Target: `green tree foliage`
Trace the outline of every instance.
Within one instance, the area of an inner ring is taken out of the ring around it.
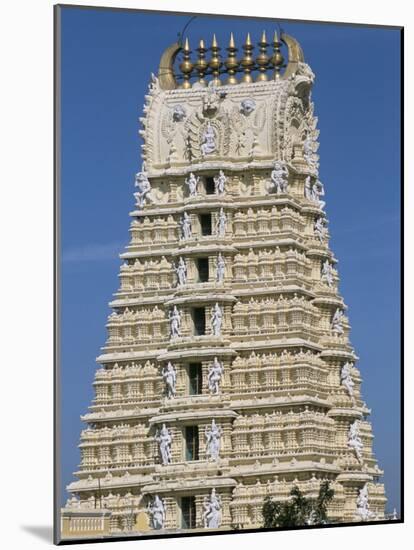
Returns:
[[[304,497],[298,487],[294,486],[291,491],[289,500],[285,502],[279,502],[274,500],[270,497],[266,497],[263,505],[262,512],[264,520],[264,528],[282,528],[309,525],[324,524],[328,523],[327,514],[327,507],[334,495],[334,490],[330,488],[328,480],[321,484],[317,498],[308,498]]]

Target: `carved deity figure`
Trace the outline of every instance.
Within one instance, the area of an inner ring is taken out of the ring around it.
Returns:
[[[221,208],[219,212],[219,213],[216,224],[216,230],[217,236],[222,237],[225,235],[227,223],[227,218],[224,212],[223,208]]]
[[[215,336],[219,336],[221,335],[221,331],[223,319],[223,312],[218,303],[216,301],[216,303],[212,311],[211,317],[210,320],[211,325],[213,334]]]
[[[341,383],[347,390],[349,395],[353,398],[354,398],[354,383],[351,375],[351,371],[353,366],[352,363],[348,362],[343,365],[343,366],[340,373]]]
[[[219,393],[219,389],[222,378],[224,371],[223,365],[219,362],[217,357],[215,357],[213,363],[209,366],[208,375],[208,383],[209,391],[213,394],[217,395]]]
[[[145,169],[145,164],[143,162],[141,172],[138,172],[135,177],[135,187],[137,188],[137,192],[133,193],[136,200],[136,204],[138,208],[143,208],[146,203],[146,199],[149,194],[151,190],[151,185],[148,178],[148,174]]]
[[[167,429],[165,424],[163,424],[161,430],[157,430],[155,436],[155,441],[159,444],[159,449],[162,465],[169,465],[172,461],[171,447],[172,439],[172,435],[169,429]]]
[[[215,192],[217,194],[223,194],[225,191],[225,186],[227,179],[222,170],[220,170],[218,176],[214,176]]]
[[[271,181],[273,185],[273,189],[277,194],[286,193],[288,188],[288,180],[287,182],[288,175],[288,171],[286,166],[284,162],[280,161],[276,161],[274,164],[274,168],[271,173]]]
[[[220,283],[223,282],[225,274],[225,262],[223,257],[221,253],[219,253],[217,258],[216,269],[216,282]]]
[[[190,239],[192,230],[191,227],[191,220],[190,215],[186,212],[184,212],[182,218],[180,222],[182,233],[182,238],[185,239]]]
[[[179,337],[180,335],[181,319],[181,315],[176,305],[175,304],[171,313],[171,310],[169,314],[170,326],[170,333],[171,337]]]
[[[203,522],[205,528],[216,528],[220,527],[221,523],[221,513],[222,507],[220,497],[217,495],[214,487],[211,492],[210,496],[205,497],[203,506],[204,510],[203,515]]]
[[[321,243],[327,238],[328,232],[326,225],[326,220],[324,217],[320,216],[315,220],[314,225],[314,232],[315,234],[319,239]]]
[[[303,146],[303,156],[309,168],[313,172],[317,172],[318,164],[317,155],[315,151],[316,147],[316,143],[310,133],[308,133],[304,141]]]
[[[244,99],[246,100],[241,101],[240,107],[240,111],[243,115],[247,116],[249,115],[255,110],[256,104],[254,100],[250,98]]]
[[[207,126],[202,135],[201,143],[200,148],[203,156],[213,153],[216,149],[215,136],[213,128],[209,121]]]
[[[363,443],[360,436],[359,427],[359,421],[355,420],[350,426],[348,436],[348,446],[354,450],[357,457],[359,461],[362,461],[362,455]]]
[[[322,266],[321,275],[321,280],[326,283],[329,287],[332,287],[334,282],[333,275],[333,268],[331,264],[328,259],[326,259]]]
[[[333,316],[331,324],[331,330],[338,335],[342,335],[344,333],[343,322],[344,313],[343,312],[340,308],[337,308]]]
[[[180,122],[184,119],[186,115],[186,111],[184,107],[180,104],[174,106],[172,116],[174,122]]]
[[[187,280],[187,268],[185,262],[181,256],[180,257],[178,263],[176,266],[174,266],[177,276],[177,281],[179,286],[182,286],[186,284]]]
[[[165,383],[166,389],[166,394],[168,399],[175,397],[176,393],[176,386],[177,374],[175,369],[171,362],[168,362],[167,366],[163,370],[162,375]]]
[[[366,521],[373,517],[374,513],[369,510],[368,486],[366,482],[362,489],[360,489],[356,504],[357,504],[357,512],[356,510],[357,515],[361,517],[362,521]]]
[[[219,456],[221,444],[222,429],[216,425],[215,420],[213,419],[210,427],[206,427],[205,431],[206,447],[206,454],[207,458],[216,461],[219,459]]]
[[[323,195],[324,197],[325,193],[324,187],[322,183],[319,179],[316,179],[312,186],[312,190],[313,202],[318,205],[321,210],[323,210],[325,205],[325,202],[320,199]]]
[[[189,191],[190,197],[196,197],[197,195],[197,186],[200,180],[200,177],[196,177],[191,171],[189,178],[186,179],[185,182],[188,187]]]
[[[151,527],[156,530],[164,529],[166,514],[166,506],[165,501],[161,499],[157,494],[154,498],[152,503],[148,503],[147,511],[150,518]]]

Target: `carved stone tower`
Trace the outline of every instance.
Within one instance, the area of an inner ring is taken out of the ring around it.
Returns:
[[[131,215],[131,241],[121,255],[120,288],[110,306],[114,309],[108,320],[108,336],[94,381],[96,396],[83,420],[88,424],[81,436],[82,461],[64,513],[85,513],[105,509],[109,532],[154,530],[158,533],[184,529],[239,529],[263,527],[262,508],[266,495],[285,500],[294,484],[307,496],[316,496],[322,480],[329,480],[336,494],[328,512],[332,523],[384,519],[384,486],[377,481],[382,474],[372,454],[372,437],[367,408],[360,396],[361,380],[356,356],[350,344],[347,309],[338,290],[337,261],[330,249],[323,186],[318,176],[318,132],[310,95],[314,77],[295,38],[275,35],[270,45],[263,33],[256,53],[248,35],[240,58],[232,36],[224,60],[215,37],[209,49],[201,40],[194,58],[188,43],[171,45],[162,56],[158,77],[152,77],[142,116],[143,166],[136,178],[136,206]]]

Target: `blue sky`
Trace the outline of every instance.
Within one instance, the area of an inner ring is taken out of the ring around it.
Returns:
[[[346,302],[352,327],[351,340],[360,359],[358,365],[363,378],[362,395],[373,412],[374,448],[380,467],[384,469],[389,510],[400,509],[400,103],[399,30],[281,21],[280,26],[300,42],[306,59],[316,75],[313,96],[320,134],[320,177],[325,186],[332,249],[339,262],[340,290]],[[95,359],[106,340],[105,322],[110,311],[107,305],[118,286],[119,254],[128,242],[129,214],[133,207],[134,175],[141,166],[138,122],[151,72],[157,72],[160,55],[175,39],[190,17],[122,11],[64,8],[62,12],[62,128],[61,221],[62,243],[61,392],[62,488],[71,482],[79,461],[80,414],[85,414],[93,396],[92,384],[96,366]],[[264,29],[270,38],[276,26],[275,21],[197,16],[188,29],[190,45],[196,47],[198,40],[204,38],[209,46],[214,31],[222,48],[227,46],[231,30],[238,46],[249,31],[255,43]]]

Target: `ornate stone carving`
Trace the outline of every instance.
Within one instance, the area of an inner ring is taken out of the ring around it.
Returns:
[[[161,430],[157,430],[155,436],[155,440],[158,444],[161,461],[163,465],[169,465],[172,461],[171,447],[172,439],[172,435],[169,429],[167,429],[165,424],[163,424]]]
[[[321,280],[326,283],[329,287],[332,287],[334,283],[333,274],[333,268],[331,264],[327,258],[322,265],[321,276]]]
[[[208,122],[202,134],[200,145],[200,149],[203,156],[210,154],[216,151],[216,138],[214,130],[210,122]]]
[[[218,176],[214,176],[215,192],[217,194],[223,194],[225,191],[225,186],[227,179],[222,170],[220,170]]]
[[[186,116],[186,109],[180,104],[177,105],[173,107],[172,116],[174,122],[181,122]]]
[[[206,427],[205,431],[206,447],[206,456],[216,462],[219,459],[221,443],[222,429],[216,425],[215,420],[213,419],[210,427]]]
[[[219,495],[216,495],[216,490],[213,488],[210,496],[205,497],[203,505],[204,510],[203,515],[203,522],[205,528],[219,528],[221,524],[221,509],[222,511],[221,499]]]
[[[364,446],[360,436],[359,429],[359,421],[355,420],[350,426],[348,436],[348,446],[353,449],[359,461],[362,461],[362,450]]]
[[[366,521],[374,517],[375,514],[369,509],[368,486],[367,482],[360,490],[357,499],[357,509],[356,514],[360,517],[362,521]]]
[[[317,217],[314,223],[314,232],[315,236],[319,239],[321,243],[325,241],[327,237],[328,233],[328,231],[326,225],[326,219],[322,216],[318,216],[320,217]]]
[[[152,529],[158,530],[163,529],[165,525],[166,513],[166,505],[165,500],[163,500],[156,494],[152,502],[148,504],[147,510],[150,517],[150,521]]]
[[[256,103],[253,99],[249,98],[242,100],[240,104],[240,111],[244,116],[248,116],[249,115],[254,111],[256,107]]]
[[[195,176],[194,173],[191,172],[189,176],[190,177],[185,180],[185,182],[189,190],[189,193],[190,197],[196,197],[197,195],[197,186],[200,180],[200,178]]]
[[[224,371],[223,365],[219,362],[217,357],[215,357],[213,363],[209,366],[208,373],[208,383],[209,391],[213,394],[219,394],[220,385]]]
[[[331,331],[338,335],[342,335],[344,333],[343,324],[342,325],[343,321],[344,314],[342,310],[338,308],[337,308],[333,316],[331,323]]]
[[[288,175],[288,171],[285,163],[281,161],[276,161],[274,164],[274,168],[271,173],[271,180],[273,187],[273,191],[277,193],[277,194],[286,193],[288,188],[288,180],[287,182]]]
[[[190,239],[192,234],[191,219],[188,213],[184,211],[183,214],[182,218],[180,222],[182,233],[182,238],[185,239]]]
[[[165,383],[166,389],[166,394],[168,399],[174,398],[176,394],[176,385],[177,375],[175,367],[173,366],[171,362],[168,362],[167,366],[163,368],[162,375]]]
[[[223,282],[225,274],[225,261],[221,253],[219,253],[217,258],[216,265],[216,282],[220,283]]]
[[[177,282],[179,286],[182,286],[186,284],[187,280],[187,269],[186,264],[182,257],[180,256],[177,264],[174,268],[176,272],[177,276]]]
[[[181,321],[181,315],[176,305],[174,305],[173,310],[169,312],[170,330],[170,334],[171,338],[179,337],[180,335]]]
[[[133,194],[136,200],[136,204],[138,208],[143,208],[146,203],[146,199],[149,197],[151,190],[151,186],[150,182],[148,178],[148,174],[145,169],[145,164],[143,162],[141,172],[138,172],[135,177],[135,187],[139,190]]]
[[[224,212],[223,208],[220,208],[220,209],[216,224],[216,233],[218,237],[222,237],[225,236],[227,224],[227,218],[225,213]]]
[[[342,367],[340,376],[341,380],[341,385],[343,385],[347,390],[351,398],[354,398],[354,385],[355,385],[352,379],[352,375],[351,374],[353,365],[351,364],[353,363],[346,362]]]
[[[216,336],[220,336],[221,334],[223,319],[223,312],[218,303],[217,302],[212,310],[210,322],[212,330],[213,335]]]

